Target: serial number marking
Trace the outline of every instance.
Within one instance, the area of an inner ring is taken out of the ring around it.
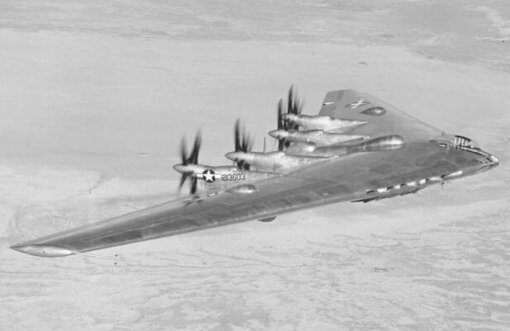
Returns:
[[[246,180],[246,175],[243,173],[234,173],[232,174],[225,174],[221,175],[221,180],[224,181],[242,181]]]

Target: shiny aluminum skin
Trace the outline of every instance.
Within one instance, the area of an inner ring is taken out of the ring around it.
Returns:
[[[393,136],[401,138],[384,142],[386,146],[399,148],[372,149],[367,147],[362,151],[331,157],[323,161],[304,165],[282,175],[254,182],[238,189],[232,188],[211,196],[198,196],[183,200],[169,202],[93,224],[13,245],[13,249],[29,254],[40,256],[62,256],[215,227],[251,220],[266,220],[283,213],[344,201],[361,201],[366,202],[415,192],[435,184],[476,174],[498,166],[499,159],[466,140],[461,144],[455,142],[455,136],[443,133],[439,130],[414,118],[371,95],[350,90],[330,91],[326,96],[319,115],[336,119],[366,122],[349,133],[370,136],[370,140]],[[376,106],[385,112],[362,112]],[[357,107],[346,107],[353,104]]]

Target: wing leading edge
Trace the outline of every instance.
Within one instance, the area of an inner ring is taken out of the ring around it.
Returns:
[[[366,197],[366,189],[391,186],[398,182],[416,181],[418,178],[456,171],[456,165],[447,161],[442,152],[430,144],[413,144],[405,147],[413,150],[413,154],[421,156],[410,164],[403,150],[386,152],[363,153],[325,162],[273,179],[268,179],[255,183],[256,190],[250,194],[233,193],[226,191],[212,197],[186,205],[176,207],[169,204],[164,204],[79,228],[37,239],[13,246],[12,248],[25,253],[41,256],[63,256],[172,235],[256,219],[262,219],[297,210],[335,202],[360,200]],[[423,169],[423,162],[428,162],[430,171],[417,171],[415,162],[420,162]]]

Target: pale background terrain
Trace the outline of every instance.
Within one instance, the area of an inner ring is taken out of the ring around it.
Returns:
[[[379,328],[432,329],[510,329],[510,147],[510,6],[507,1],[376,1],[231,1],[0,1],[0,330],[88,329],[93,330],[128,329],[285,329],[323,330]],[[426,190],[416,195],[359,205],[347,203],[281,216],[271,223],[252,222],[104,250],[85,255],[54,259],[36,258],[7,249],[11,244],[127,212],[175,197],[178,176],[170,167],[178,161],[178,142],[185,132],[189,140],[199,127],[205,137],[200,160],[210,164],[229,164],[222,154],[233,149],[232,124],[240,116],[257,139],[256,149],[261,149],[264,134],[275,126],[275,103],[293,83],[306,99],[305,113],[315,114],[327,90],[353,88],[369,92],[446,131],[469,136],[500,159],[501,165],[490,172]]]

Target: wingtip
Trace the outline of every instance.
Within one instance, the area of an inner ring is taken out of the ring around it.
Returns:
[[[35,256],[44,257],[60,257],[72,255],[76,253],[75,251],[69,249],[56,246],[44,245],[17,244],[9,247],[12,249],[26,254]]]

